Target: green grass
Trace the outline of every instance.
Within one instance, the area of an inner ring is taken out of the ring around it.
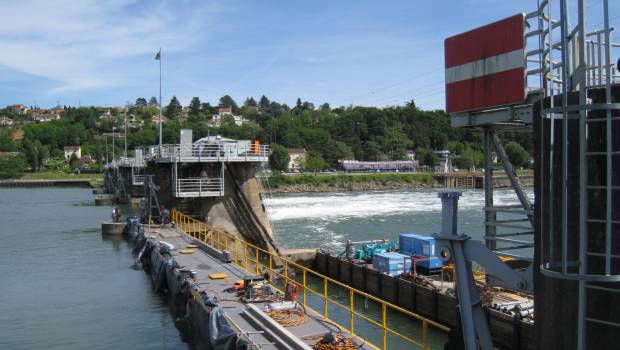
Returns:
[[[369,174],[307,174],[288,176],[276,174],[269,177],[269,182],[272,187],[277,188],[281,186],[292,185],[325,185],[332,186],[357,183],[372,183],[385,185],[389,183],[430,184],[435,182],[432,174],[426,173],[391,173],[387,174],[375,173]]]
[[[101,174],[68,174],[63,172],[55,171],[40,171],[42,172],[27,173],[22,176],[21,179],[26,180],[76,180],[89,181],[92,186],[101,186],[103,183],[103,179]]]

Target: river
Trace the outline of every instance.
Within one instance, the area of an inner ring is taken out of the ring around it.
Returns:
[[[109,218],[111,208],[93,206],[94,198],[90,189],[52,188],[0,189],[0,210],[2,222],[0,226],[0,298],[0,349],[188,349],[192,346],[184,341],[164,300],[153,291],[148,274],[130,268],[134,259],[130,245],[121,238],[101,238],[100,223]],[[439,230],[441,204],[435,190],[393,191],[296,194],[274,195],[269,201],[268,206],[277,234],[277,241],[283,248],[316,247],[338,252],[342,250],[347,239],[360,240],[384,238],[395,239],[403,232],[430,234]],[[459,204],[459,230],[479,239],[483,231],[482,209],[484,202],[483,191],[465,190]],[[516,197],[508,190],[496,192],[496,201],[503,204],[516,203]]]
[[[51,188],[0,189],[0,210],[2,222],[0,226],[0,298],[0,349],[188,349],[189,345],[183,341],[165,301],[154,292],[147,274],[130,268],[133,262],[131,247],[122,239],[102,239],[100,224],[110,216],[110,207],[94,207],[94,197],[88,188]]]
[[[397,241],[399,233],[415,233],[427,235],[439,232],[441,223],[441,201],[435,189],[421,190],[350,192],[320,193],[284,194],[273,195],[268,204],[269,212],[276,231],[277,243],[284,248],[320,248],[337,253],[342,252],[347,239],[354,241],[374,240],[385,238]],[[476,239],[481,239],[484,235],[484,190],[463,190],[459,201],[458,224],[459,232],[465,233]],[[494,195],[495,204],[501,205],[518,204],[518,200],[512,189],[495,190]],[[529,196],[533,199],[533,189],[528,189]],[[498,216],[504,219],[515,217],[508,215]],[[532,252],[520,250],[515,252],[527,254]]]

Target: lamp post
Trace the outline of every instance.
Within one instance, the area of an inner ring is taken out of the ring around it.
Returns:
[[[163,122],[162,113],[162,74],[161,53],[161,47],[155,57],[155,59],[159,61],[159,146],[161,150],[162,142],[162,126]]]
[[[113,165],[115,162],[115,126],[113,126],[112,129],[112,159]]]

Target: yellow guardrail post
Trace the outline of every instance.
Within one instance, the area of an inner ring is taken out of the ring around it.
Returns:
[[[355,295],[353,289],[349,289],[349,296],[350,320],[350,330],[352,334],[355,334],[354,319],[355,319],[354,304],[354,299]]]
[[[323,310],[323,318],[329,321],[329,304],[330,300],[335,306],[345,310],[349,310],[350,333],[355,335],[355,318],[359,317],[382,329],[382,346],[369,342],[372,348],[386,350],[388,346],[388,334],[391,333],[412,344],[427,350],[429,349],[429,325],[444,331],[450,331],[447,327],[362,291],[357,290],[343,283],[311,270],[304,266],[288,260],[247,242],[239,238],[217,230],[199,221],[189,217],[173,208],[171,214],[180,230],[188,234],[188,230],[193,228],[193,232],[189,233],[190,236],[204,237],[203,241],[221,250],[223,243],[228,250],[231,239],[236,264],[250,274],[249,262],[251,259],[248,252],[249,247],[253,248],[256,258],[255,273],[259,274],[261,266],[261,252],[267,256],[269,260],[268,264],[270,275],[274,275],[274,257],[283,262],[285,287],[290,282],[297,283],[295,280],[289,281],[289,265],[302,271],[303,301],[303,306],[320,316],[319,311],[307,306],[307,298],[308,286],[307,273],[312,274],[323,280],[323,289],[322,293],[318,290],[310,289],[310,292],[314,293],[323,299],[324,303]],[[422,321],[422,338],[421,342],[399,333],[395,330],[389,328],[387,311],[388,307],[398,312],[418,320]],[[381,322],[355,312],[355,300],[356,294],[381,304]],[[341,304],[339,300],[333,300],[329,298],[329,282],[349,291],[349,306]],[[442,282],[447,274],[452,271],[449,266],[442,270]],[[243,262],[240,262],[239,245],[243,248]],[[222,241],[221,235],[224,235],[224,241]]]
[[[428,322],[424,320],[423,321],[423,348],[424,350],[428,350],[428,336],[429,338],[428,329]]]
[[[382,309],[382,318],[383,338],[383,349],[386,350],[387,348],[387,308],[385,303],[381,303]]]
[[[234,244],[234,254],[235,264],[239,265],[240,266],[238,259],[238,241],[239,240],[235,239]]]
[[[255,247],[255,251],[256,269],[256,275],[260,274],[259,273],[259,251],[258,247]]]
[[[323,278],[323,288],[324,310],[324,318],[327,319],[328,319],[328,280],[325,278]]]
[[[288,261],[285,260],[284,263],[284,272],[285,286],[288,285]]]
[[[306,271],[308,270],[304,269],[303,270],[302,274],[303,282],[303,306],[305,307],[307,304],[307,290]]]

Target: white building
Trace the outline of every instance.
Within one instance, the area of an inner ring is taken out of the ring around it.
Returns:
[[[303,170],[303,166],[307,158],[307,153],[305,149],[301,148],[300,149],[296,148],[291,148],[287,150],[290,158],[288,165],[288,172],[300,172]]]
[[[78,159],[81,158],[81,146],[65,146],[64,149],[64,154],[66,159],[67,159],[71,158],[72,154],[76,154],[76,155]]]
[[[4,116],[0,116],[0,126],[12,126],[14,124],[13,120],[9,118]]]

